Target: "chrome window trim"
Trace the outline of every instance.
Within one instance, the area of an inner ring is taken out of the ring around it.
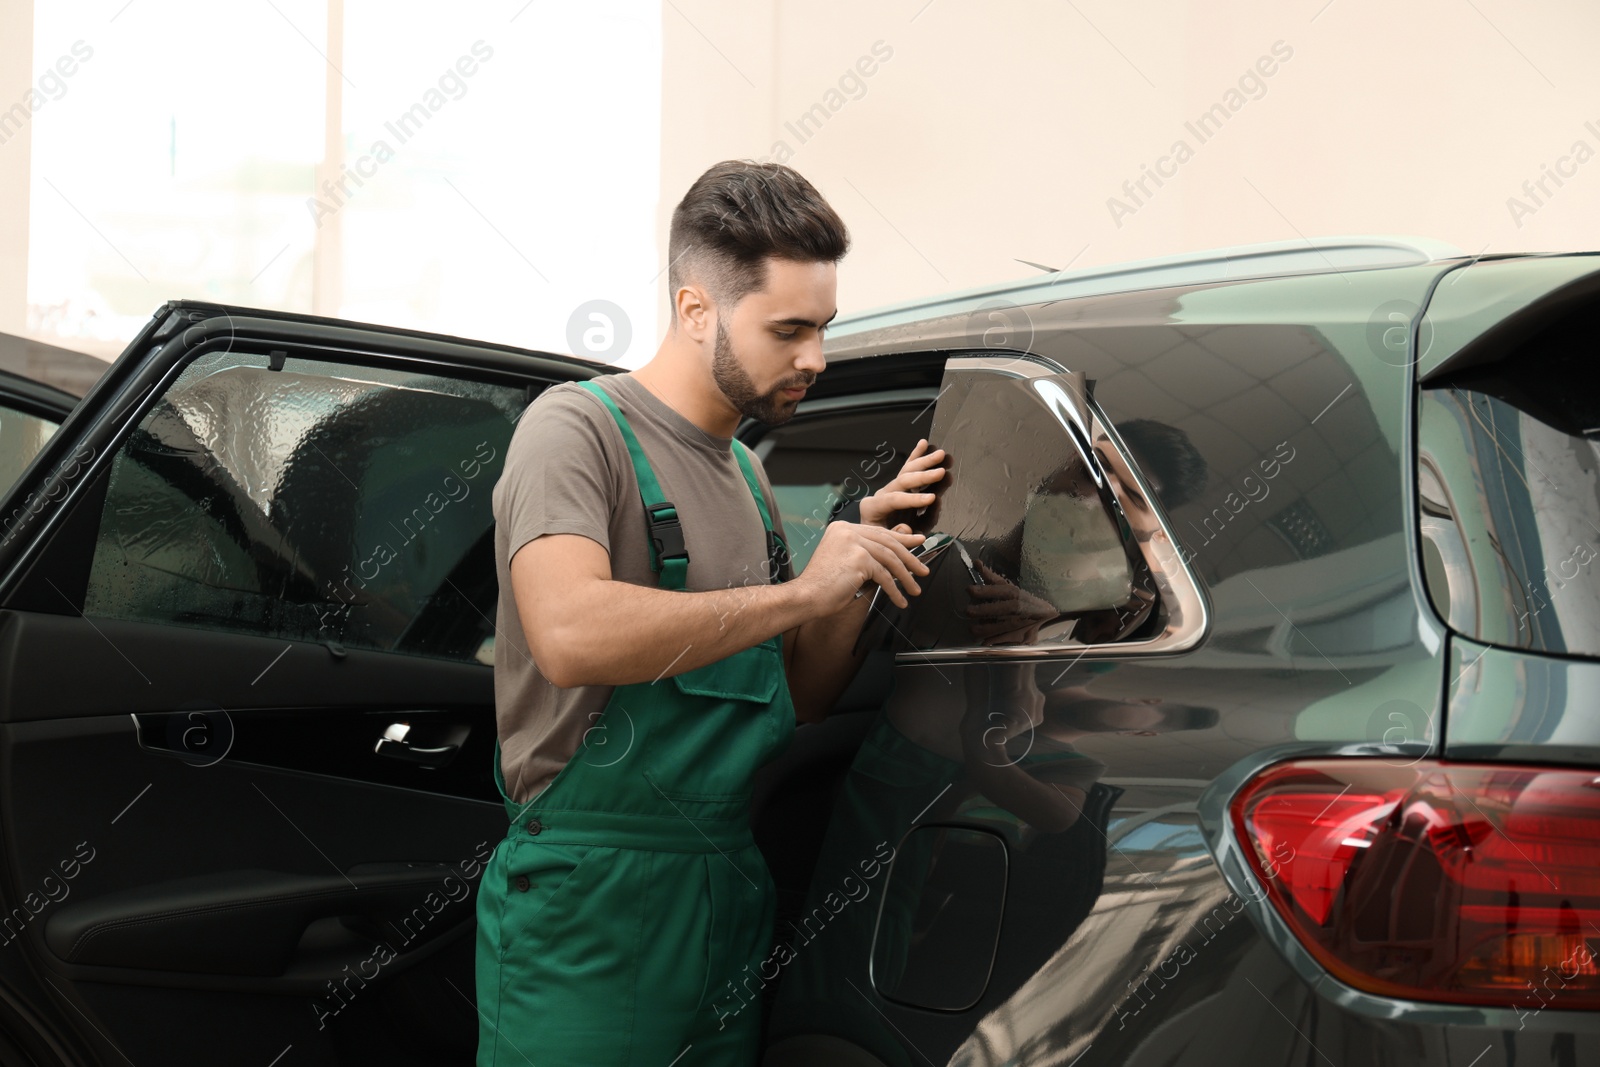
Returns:
[[[1086,644],[1069,640],[1028,645],[1000,645],[897,652],[896,663],[922,663],[1050,660],[1065,657],[1099,659],[1146,655],[1169,655],[1189,651],[1201,642],[1211,627],[1211,609],[1200,582],[1181,552],[1166,516],[1156,507],[1151,490],[1130,459],[1125,444],[1089,394],[1081,397],[1083,415],[1074,404],[1051,403],[1040,394],[1082,452],[1086,441],[1096,461],[1090,465],[1097,479],[1107,482],[1121,517],[1134,532],[1134,544],[1150,571],[1167,618],[1162,632],[1141,641]],[[1038,355],[1016,352],[953,356],[946,364],[947,371],[984,369],[1034,379],[1036,391],[1044,378],[1072,373]],[[1064,383],[1053,381],[1047,384],[1065,389]]]

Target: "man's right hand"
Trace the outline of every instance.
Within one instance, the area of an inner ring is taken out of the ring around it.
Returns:
[[[815,598],[821,615],[832,615],[849,606],[864,583],[877,582],[896,606],[904,608],[910,603],[896,583],[913,595],[921,593],[913,575],[926,576],[931,570],[913,555],[912,550],[923,542],[925,535],[912,533],[905,524],[889,529],[864,524],[835,521],[827,525],[815,549],[795,582],[804,584]]]

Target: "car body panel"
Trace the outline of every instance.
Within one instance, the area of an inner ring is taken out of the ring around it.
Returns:
[[[1545,655],[1487,645],[1460,636],[1451,639],[1450,677],[1445,755],[1453,759],[1541,763],[1546,762],[1592,766],[1600,762],[1600,660]]]
[[[1463,350],[1496,329],[1516,333],[1523,312],[1568,290],[1586,295],[1584,281],[1600,270],[1600,254],[1574,253],[1570,254],[1490,258],[1463,264],[1440,283],[1428,301],[1415,363],[1419,377],[1426,378],[1458,360]]]
[[[1140,418],[1169,421],[1186,432],[1212,471],[1204,491],[1186,496],[1162,485],[1153,491],[1209,597],[1215,619],[1203,645],[1174,657],[1110,656],[1096,666],[1059,653],[1031,666],[1038,690],[1069,687],[1115,702],[1217,706],[1222,722],[1211,729],[1087,732],[1072,743],[1103,768],[1092,791],[1114,790],[1102,824],[1057,833],[1058,849],[1011,850],[1006,906],[1056,886],[1062,914],[1015,931],[1008,914],[986,994],[973,1011],[930,1013],[868,988],[872,931],[843,912],[832,927],[857,943],[819,950],[863,965],[835,964],[837,1021],[821,1030],[853,1040],[885,1063],[1283,1064],[1317,1061],[1399,1064],[1469,1062],[1493,1047],[1509,1058],[1578,1057],[1600,1051],[1593,1020],[1527,1003],[1496,1011],[1394,1002],[1362,995],[1325,976],[1249,892],[1216,817],[1218,800],[1266,764],[1302,755],[1350,754],[1407,762],[1441,750],[1444,705],[1456,673],[1448,632],[1426,599],[1414,521],[1413,341],[1423,307],[1465,258],[1365,270],[1336,270],[1012,303],[992,289],[845,322],[829,341],[830,361],[933,350],[961,356],[1027,353],[1089,378],[1094,406],[1113,425]],[[1011,684],[1004,664],[921,663],[901,653],[887,713],[925,750],[959,759],[958,724]],[[836,809],[833,828],[856,820],[855,852],[917,824],[969,825],[936,797],[940,780],[922,754],[879,750],[853,768],[858,794],[879,797],[870,817]],[[807,1021],[785,1014],[780,988],[779,1036],[796,1043]],[[839,881],[845,866],[824,858],[817,882]],[[976,968],[986,956],[985,937],[961,947]],[[920,793],[922,803],[889,798],[895,788]],[[961,459],[962,440],[933,441]],[[1582,275],[1587,266],[1567,264],[1556,275]]]

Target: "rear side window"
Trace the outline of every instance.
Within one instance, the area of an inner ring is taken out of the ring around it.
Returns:
[[[930,596],[918,598],[903,630],[912,647],[925,650],[1001,644],[1056,645],[1105,642],[1125,638],[1152,616],[1156,587],[1120,511],[1113,510],[1114,490],[1100,470],[1089,465],[1089,419],[1083,375],[1051,375],[1029,361],[1004,358],[953,358],[947,365],[930,437],[953,455],[951,480],[922,523],[923,532],[941,531],[954,537],[953,558],[930,577]]]
[[[1421,533],[1426,581],[1434,607],[1455,631],[1486,643],[1535,651],[1600,656],[1600,376],[1593,364],[1592,320],[1558,322],[1505,358],[1425,385],[1420,394],[1418,476]]]
[[[841,411],[800,416],[767,432],[756,447],[776,496],[786,542],[796,575],[802,571],[829,521],[848,501],[871,495],[894,478],[920,438],[927,437],[933,410],[931,390],[929,398],[912,404],[876,406],[869,410]]]
[[[0,496],[8,491],[58,427],[56,422],[0,403]]]
[[[401,371],[278,356],[275,370],[264,355],[222,353],[200,357],[185,370],[115,455],[83,611],[89,616],[209,628],[298,641],[334,641],[349,647],[491,663],[496,584],[493,566],[491,495],[515,422],[527,402],[524,389]]]

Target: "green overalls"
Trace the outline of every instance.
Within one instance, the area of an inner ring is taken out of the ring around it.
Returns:
[[[762,1021],[759,997],[749,1005],[729,991],[760,988],[757,973],[772,944],[776,889],[748,825],[753,772],[787,747],[796,725],[778,635],[721,660],[656,682],[617,685],[585,742],[546,788],[524,805],[506,795],[497,740],[493,774],[513,824],[486,865],[477,900],[476,986],[479,1023],[478,1067],[534,1064],[538,1067],[753,1065],[758,1062]],[[623,413],[597,384],[581,383],[607,404],[628,446],[650,527],[650,555],[661,589],[685,589],[688,562],[678,521]],[[777,580],[783,551],[743,444],[733,446],[769,537],[769,580]]]

